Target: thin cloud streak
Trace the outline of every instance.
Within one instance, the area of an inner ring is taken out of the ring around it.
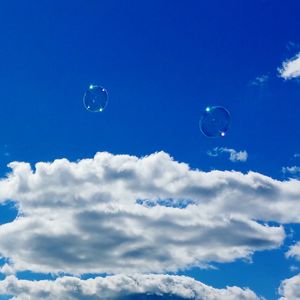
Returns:
[[[207,154],[212,157],[216,157],[222,154],[223,153],[228,153],[229,155],[229,160],[233,162],[246,162],[248,158],[248,154],[247,151],[237,151],[234,149],[223,147],[215,147],[212,151],[208,151]]]

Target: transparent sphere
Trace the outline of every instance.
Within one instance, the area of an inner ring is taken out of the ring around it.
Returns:
[[[88,89],[85,93],[83,98],[83,102],[86,109],[91,112],[102,112],[107,105],[108,99],[108,94],[105,88],[102,87],[97,85],[90,85]]]
[[[208,137],[224,137],[230,126],[231,118],[229,111],[224,108],[220,106],[214,106],[210,107],[207,107],[200,120],[199,126],[203,134]]]

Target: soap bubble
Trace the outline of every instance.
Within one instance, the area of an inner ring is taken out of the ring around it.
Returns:
[[[86,109],[91,112],[102,112],[106,106],[108,101],[108,94],[106,90],[106,89],[101,86],[97,85],[90,85],[88,89],[85,93],[83,98],[83,102]]]
[[[199,125],[202,132],[205,136],[210,137],[224,137],[229,128],[231,119],[229,111],[224,108],[220,106],[213,106],[211,107],[207,107],[201,118]]]

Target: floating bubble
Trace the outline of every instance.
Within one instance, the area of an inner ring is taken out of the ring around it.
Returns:
[[[91,112],[102,112],[107,105],[108,99],[108,94],[106,90],[106,89],[101,86],[97,85],[90,85],[88,89],[85,93],[83,98],[83,102],[86,109]]]
[[[210,137],[224,137],[229,128],[230,124],[231,117],[229,111],[224,108],[220,106],[214,106],[210,107],[207,107],[201,118],[199,125],[202,132],[205,136]]]

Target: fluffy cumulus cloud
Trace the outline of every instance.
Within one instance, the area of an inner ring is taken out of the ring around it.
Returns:
[[[284,62],[283,61],[282,67],[278,70],[281,77],[285,79],[291,79],[300,77],[300,53],[298,53],[295,57]]]
[[[13,199],[17,203],[20,213],[18,218],[12,222],[0,226],[0,252],[3,257],[9,258],[15,271],[29,269],[36,272],[65,272],[76,274],[91,272],[97,273],[152,272],[174,271],[192,266],[204,266],[212,262],[229,262],[242,258],[249,258],[254,251],[272,249],[280,246],[286,235],[282,226],[270,226],[254,220],[285,222],[299,221],[300,217],[299,211],[300,182],[295,180],[283,182],[277,181],[257,173],[223,172],[219,171],[205,172],[190,169],[187,164],[176,162],[163,151],[143,158],[105,153],[98,153],[94,158],[73,162],[63,159],[48,163],[37,163],[33,169],[28,163],[11,163],[12,173],[0,182],[0,193],[2,200]],[[182,209],[176,205],[164,205],[162,199],[170,199],[176,203],[184,202],[189,204]],[[147,199],[153,201],[151,206],[142,201]]]
[[[299,300],[300,298],[300,274],[293,277],[283,280],[280,286],[278,291],[281,296],[280,300]]]
[[[248,289],[242,289],[238,287],[228,287],[224,289],[216,289],[184,276],[154,275],[133,275],[129,276],[123,275],[117,275],[104,278],[98,277],[94,279],[82,280],[78,278],[70,277],[65,277],[59,278],[54,281],[43,280],[34,282],[25,280],[19,280],[13,276],[8,276],[5,280],[0,282],[0,293],[14,296],[15,300],[38,300],[42,299],[47,300],[61,299],[68,300],[74,299],[107,300],[145,299],[145,294],[150,299],[162,299],[179,300],[183,299],[204,300],[256,300],[260,299],[255,293]]]
[[[253,252],[277,248],[284,242],[285,232],[282,225],[268,225],[268,220],[280,223],[300,222],[300,180],[279,181],[252,171],[246,174],[233,171],[217,171],[205,172],[190,168],[187,164],[177,162],[163,151],[142,158],[126,155],[113,155],[105,152],[96,154],[94,158],[73,162],[63,159],[48,163],[39,162],[33,168],[29,163],[16,162],[10,163],[11,173],[0,181],[0,202],[14,201],[19,211],[18,217],[13,221],[0,226],[0,255],[9,261],[0,271],[8,275],[21,270],[30,270],[34,272],[55,273],[63,272],[71,274],[96,273],[124,274],[175,271],[193,266],[206,267],[213,262],[229,262],[239,259],[249,259]],[[98,299],[95,291],[109,289],[111,282],[123,280],[135,283],[141,278],[137,288],[128,291],[135,294],[154,291],[141,287],[142,280],[160,288],[168,283],[172,282],[172,289],[161,292],[177,295],[174,291],[192,291],[190,284],[194,285],[195,295],[177,294],[188,299],[235,299],[256,299],[254,293],[236,287],[218,290],[182,277],[143,275],[135,276],[121,275],[104,279],[100,278],[84,281],[69,277],[60,278],[55,281],[43,281],[35,282],[18,280],[12,275],[1,282],[1,292],[15,295],[16,299],[36,299],[40,298],[47,299],[76,299],[76,293],[87,293],[86,299]],[[117,284],[121,291],[126,284]],[[120,291],[114,285],[112,290]]]
[[[300,242],[295,243],[297,244],[291,246],[287,252],[286,255],[286,257],[290,258],[294,258],[299,261],[300,261]]]
[[[207,154],[214,157],[218,156],[223,153],[228,153],[229,155],[229,160],[233,162],[239,162],[237,161],[243,162],[247,161],[248,157],[248,155],[247,151],[237,151],[234,149],[223,147],[217,147],[212,150],[213,151],[208,151]]]
[[[164,152],[159,152],[142,158],[126,155],[114,155],[107,153],[97,153],[94,158],[73,162],[63,159],[48,163],[39,162],[34,167],[27,163],[17,162],[10,163],[11,173],[0,181],[0,202],[14,201],[19,211],[18,217],[13,221],[0,226],[0,255],[8,259],[8,263],[1,271],[9,275],[21,270],[30,270],[34,272],[44,272],[77,274],[90,273],[128,274],[137,273],[158,273],[183,269],[193,266],[206,267],[213,262],[229,262],[239,259],[249,259],[254,251],[273,249],[279,247],[285,239],[285,232],[282,225],[268,225],[268,220],[277,223],[300,223],[300,181],[293,179],[286,181],[279,181],[258,173],[250,172],[246,174],[233,171],[215,171],[205,172],[190,168],[187,164],[177,162]],[[54,282],[35,282],[19,281],[13,277],[8,277],[1,284],[3,293],[11,287],[11,292],[16,290],[21,299],[27,299],[22,289],[26,288],[31,298],[49,288],[53,294],[56,289],[61,290],[71,282],[70,289],[81,290],[97,289],[99,282],[110,282],[103,279],[87,281],[77,281],[73,278],[58,279]],[[198,288],[213,291],[218,296],[202,299],[257,299],[250,291],[236,288],[228,288],[224,290],[216,290],[197,283]],[[158,278],[164,282],[175,281],[177,277],[153,277],[146,278]],[[98,299],[95,295],[79,299]],[[241,293],[239,297],[230,294],[234,292]]]

